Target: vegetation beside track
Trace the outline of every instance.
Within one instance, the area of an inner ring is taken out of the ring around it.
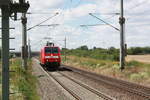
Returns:
[[[75,49],[67,49],[63,48],[62,50],[62,54],[64,54],[65,51],[67,55],[74,55],[80,57],[85,57],[92,58],[100,60],[106,60],[115,61],[119,61],[119,49],[114,48],[116,47],[112,47],[105,49],[107,48],[100,48],[94,47],[90,49],[89,50],[88,46],[84,45],[85,46],[81,46]],[[132,48],[128,48],[127,51],[126,51],[128,55],[133,55],[146,54],[150,54],[150,47],[130,47]]]
[[[67,49],[63,48],[62,51],[62,55],[67,54],[67,60],[65,63],[63,58],[63,62],[64,64],[80,68],[102,74],[109,76],[110,76],[127,80],[134,82],[135,82],[148,85],[150,84],[150,64],[147,63],[147,64],[135,61],[132,61],[132,60],[126,63],[126,68],[125,70],[121,72],[119,66],[119,49],[117,49],[113,47],[107,48],[108,49],[94,47],[91,49],[87,48],[89,47],[85,45],[83,46],[81,46],[75,49]],[[150,54],[150,47],[130,47],[132,48],[128,48],[126,52],[130,55],[141,55]],[[142,60],[144,60],[143,58]]]
[[[10,93],[13,93],[11,94],[10,95],[10,100],[40,100],[37,93],[36,86],[37,81],[36,77],[32,75],[32,63],[31,59],[30,61],[27,62],[29,62],[28,69],[27,71],[22,68],[21,67],[21,60],[19,59],[11,59],[10,62],[10,70],[14,72],[10,72]],[[1,83],[1,79],[0,81]]]
[[[2,71],[1,60],[0,63],[0,100],[2,97]]]
[[[131,61],[126,63],[126,68],[125,70],[121,72],[119,66],[119,62],[115,61],[105,60],[99,60],[87,57],[82,57],[70,55],[68,56],[67,57],[66,61],[64,61],[64,56],[63,59],[63,64],[75,67],[86,70],[98,73],[98,74],[102,74],[104,75],[113,77],[126,80],[133,82],[139,83],[142,84],[149,86],[150,82],[150,64],[146,64],[139,62],[135,61]]]
[[[88,47],[86,46],[81,46],[81,47],[74,49],[62,49],[62,53],[63,55],[65,51],[67,55],[73,55],[81,57],[87,57],[96,59],[101,60],[105,60],[118,61],[119,59],[119,49],[117,49],[113,47],[107,48],[109,49],[99,48],[93,47],[93,49],[88,49]]]

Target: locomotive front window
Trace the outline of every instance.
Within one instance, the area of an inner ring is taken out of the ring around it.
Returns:
[[[58,48],[45,48],[45,52],[46,54],[53,53],[58,53]]]

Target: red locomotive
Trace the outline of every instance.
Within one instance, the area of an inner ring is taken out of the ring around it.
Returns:
[[[60,52],[60,48],[58,46],[54,46],[54,43],[47,43],[47,45],[41,49],[40,58],[40,62],[42,66],[50,67],[57,68],[59,67],[61,63],[61,59],[60,54],[61,56]]]

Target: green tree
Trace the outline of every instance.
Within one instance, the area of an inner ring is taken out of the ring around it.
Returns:
[[[77,49],[84,50],[88,50],[88,46],[86,45],[84,45],[80,47]]]

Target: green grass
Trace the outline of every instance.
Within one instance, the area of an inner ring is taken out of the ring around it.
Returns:
[[[121,72],[119,64],[119,62],[112,61],[108,60],[99,60],[91,58],[85,57],[71,56],[67,56],[67,60],[65,63],[63,59],[62,58],[63,63],[68,65],[80,68],[84,68],[97,73],[109,76],[111,76],[124,79],[135,82],[140,83],[147,83],[145,82],[149,83],[150,82],[149,78],[150,80],[150,64],[147,64],[135,61],[126,62],[125,70],[122,72]]]
[[[72,56],[70,55],[74,55],[80,57],[87,57],[96,59],[101,60],[108,60],[115,61],[119,61],[119,50],[114,48],[105,49],[101,48],[93,49],[81,49],[82,48],[80,48],[70,50],[68,49],[66,50],[66,54]],[[62,50],[62,54],[64,54],[64,50]]]
[[[67,56],[67,60],[65,63],[63,56],[62,57],[62,61],[64,64],[68,64],[76,66],[78,66],[90,69],[92,70],[101,69],[101,70],[106,68],[110,68],[112,65],[115,69],[117,65],[118,68],[118,62],[107,60],[99,60],[91,58],[85,57],[71,56]]]
[[[130,80],[138,81],[136,82],[147,80],[150,78],[150,64],[147,64],[135,61],[131,61],[126,63],[127,70],[131,71],[128,73],[128,77],[130,78]]]
[[[10,95],[10,100],[40,100],[38,95],[37,93],[37,89],[36,85],[37,81],[36,77],[32,75],[32,62],[31,60],[27,62],[29,63],[28,65],[28,69],[27,71],[22,68],[21,65],[21,60],[19,59],[13,59],[13,61],[10,61],[10,69],[11,71],[15,71],[16,72],[11,72],[10,75],[10,92],[13,93],[15,93]]]
[[[1,62],[1,58],[0,60],[0,100],[2,97],[2,71]]]
[[[141,63],[137,61],[129,61],[131,62],[126,62],[126,66],[129,67],[141,66],[145,63]]]

